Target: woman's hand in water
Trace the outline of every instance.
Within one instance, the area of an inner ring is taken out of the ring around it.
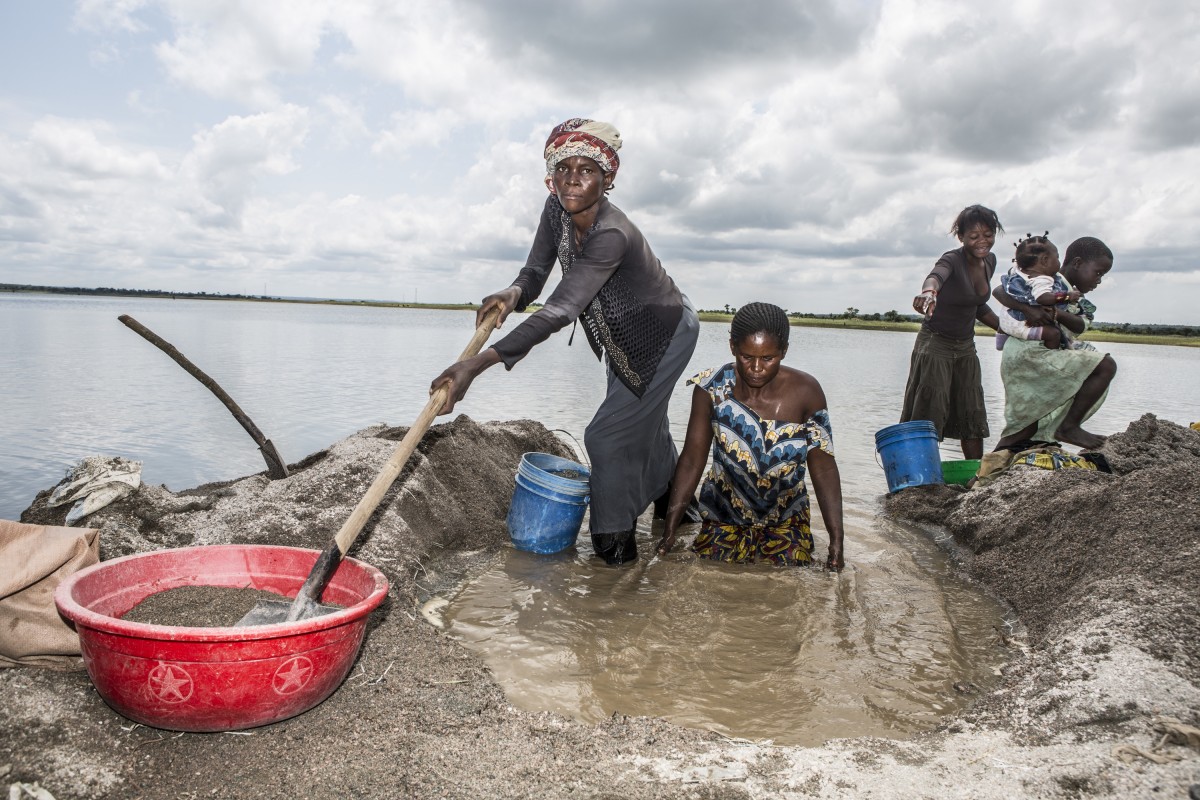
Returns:
[[[831,542],[829,547],[827,559],[825,565],[825,569],[829,571],[840,572],[845,566],[841,544],[835,544]]]
[[[664,532],[657,546],[657,554],[664,557],[672,549],[675,542],[675,530],[665,531]]]

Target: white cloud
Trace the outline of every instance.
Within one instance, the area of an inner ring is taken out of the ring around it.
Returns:
[[[901,309],[937,255],[956,244],[945,232],[960,207],[978,202],[995,207],[1012,233],[1048,229],[1061,246],[1078,235],[1100,235],[1118,252],[1114,279],[1098,300],[1104,318],[1199,322],[1183,296],[1160,297],[1156,275],[1189,285],[1198,273],[1200,190],[1190,178],[1200,167],[1200,79],[1189,66],[1200,41],[1199,12],[1183,2],[1144,0],[1135,13],[1118,4],[1024,0],[996,7],[910,0],[798,3],[772,0],[742,8],[719,0],[612,1],[592,7],[537,0],[385,3],[378,0],[79,0],[71,30],[45,34],[67,53],[82,46],[101,56],[98,75],[121,101],[107,109],[87,94],[93,76],[35,73],[0,94],[0,252],[11,276],[61,268],[79,286],[96,264],[132,285],[239,292],[265,271],[279,293],[390,297],[421,287],[421,299],[478,297],[511,279],[525,257],[542,200],[540,147],[552,124],[578,114],[614,121],[626,138],[614,200],[640,225],[676,280],[702,306],[736,305],[767,293],[795,310]]]
[[[91,190],[101,181],[160,179],[165,176],[166,170],[154,153],[134,150],[120,143],[102,142],[98,134],[112,135],[111,128],[102,122],[86,120],[71,120],[49,117],[35,123],[29,133],[30,153],[47,172],[65,181],[62,185],[85,191]]]
[[[279,110],[246,117],[231,117],[209,130],[196,134],[193,148],[183,159],[180,172],[185,185],[195,188],[204,202],[187,208],[202,225],[238,225],[243,207],[254,191],[256,178],[269,175],[283,175],[298,168],[293,154],[303,143],[307,130],[307,111],[294,106],[286,106]]]
[[[514,102],[531,101],[544,82],[537,76],[513,71],[496,55],[487,26],[478,26],[481,18],[460,4],[436,3],[349,3],[340,7],[333,23],[352,48],[336,58],[339,66],[400,88],[407,102],[424,109],[451,109],[478,121],[487,112],[504,113],[501,109]]]
[[[390,119],[387,128],[378,135],[371,148],[374,154],[389,156],[403,155],[417,147],[435,147],[443,144],[463,122],[463,116],[457,111],[447,108],[428,111],[422,110],[413,110],[393,113]]]
[[[327,94],[320,97],[318,103],[325,117],[324,124],[329,129],[331,141],[339,148],[352,146],[356,143],[370,138],[372,134],[366,120],[365,110],[361,104],[333,94]]]
[[[238,0],[165,0],[163,9],[171,16],[176,29],[174,41],[157,43],[155,51],[170,76],[179,83],[216,98],[233,100],[249,106],[271,106],[279,102],[279,90],[274,80],[305,70],[311,66],[327,22],[332,5],[322,0],[292,0],[288,3],[264,2],[243,3]]]
[[[145,31],[146,27],[136,15],[148,4],[149,0],[78,0],[73,20],[74,25],[81,29],[102,32],[112,31],[130,33]]]

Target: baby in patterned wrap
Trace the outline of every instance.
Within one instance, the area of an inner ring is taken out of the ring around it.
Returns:
[[[1001,279],[1001,287],[1013,299],[1023,304],[1046,306],[1052,309],[1055,320],[1054,324],[1034,326],[1029,324],[1023,312],[1014,308],[1008,308],[999,315],[1000,330],[997,334],[997,349],[1003,349],[1005,340],[1010,336],[1028,341],[1041,341],[1049,349],[1068,349],[1080,346],[1056,321],[1059,309],[1079,315],[1085,306],[1093,307],[1079,291],[1070,286],[1060,274],[1061,264],[1057,249],[1045,235],[1039,236],[1028,235],[1017,243],[1013,266]]]

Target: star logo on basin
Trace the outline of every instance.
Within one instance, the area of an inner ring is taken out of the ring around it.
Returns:
[[[285,695],[293,693],[304,687],[311,679],[314,669],[312,663],[307,657],[297,656],[285,662],[277,669],[273,679],[273,688],[279,695]]]
[[[169,703],[178,703],[186,701],[191,695],[194,687],[193,679],[187,671],[177,665],[164,663],[156,666],[148,675],[148,684],[151,694],[161,701]]]

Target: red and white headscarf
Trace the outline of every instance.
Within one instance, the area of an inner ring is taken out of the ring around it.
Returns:
[[[557,125],[547,139],[544,152],[547,170],[545,182],[553,192],[552,179],[556,165],[564,159],[575,156],[582,156],[595,160],[606,175],[616,175],[620,162],[617,153],[622,143],[620,134],[612,124],[581,118],[574,118]]]

